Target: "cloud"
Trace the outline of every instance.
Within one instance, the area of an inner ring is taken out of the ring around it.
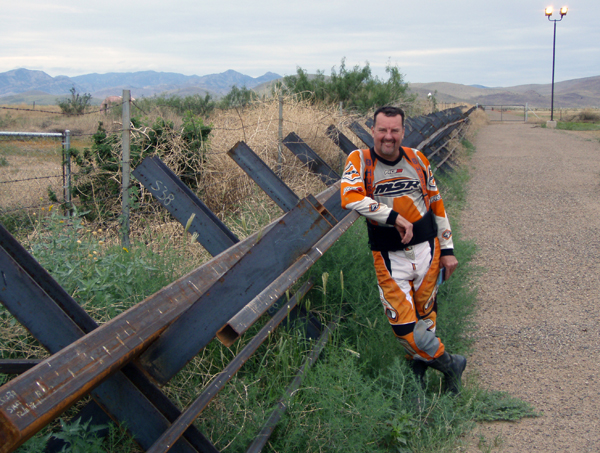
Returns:
[[[289,0],[285,2],[274,0],[203,2],[188,0],[137,0],[82,3],[78,0],[55,0],[48,2],[22,0],[4,5],[0,39],[3,43],[0,72],[21,67],[41,69],[52,75],[78,75],[93,72],[152,70],[202,75],[233,69],[256,77],[268,71],[292,75],[298,65],[312,73],[322,69],[327,73],[345,56],[349,67],[369,61],[374,74],[384,78],[387,63],[397,64],[410,82],[445,81],[501,86],[546,81],[551,56],[552,26],[543,15],[543,6],[519,0],[505,0],[499,8],[477,0],[464,0],[412,3],[384,0],[372,5],[356,0]],[[600,60],[598,56],[600,2],[596,0],[577,0],[558,29],[557,74],[600,75]]]

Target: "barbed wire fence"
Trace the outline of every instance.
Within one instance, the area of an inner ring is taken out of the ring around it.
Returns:
[[[70,183],[71,179],[69,159],[70,137],[69,130],[60,133],[44,132],[14,132],[0,131],[0,142],[4,143],[2,156],[0,158],[0,212],[4,222],[13,223],[14,227],[24,227],[33,215],[44,210],[50,212],[58,200],[67,208],[70,204]]]
[[[22,222],[23,216],[32,219],[61,207],[67,215],[78,202],[77,189],[73,190],[72,179],[84,176],[79,168],[71,169],[71,140],[84,140],[96,134],[70,126],[75,130],[66,129],[61,132],[38,132],[10,131],[0,132],[0,142],[4,142],[0,156],[0,215],[5,222],[7,216],[14,216],[16,223]],[[281,106],[285,100],[279,97],[279,117],[262,117],[246,120],[242,118],[246,105],[234,109],[239,115],[231,115],[234,121],[226,121],[218,126],[210,125],[212,133],[224,135],[254,135],[261,131],[270,131],[274,126],[279,128],[278,138],[274,137],[275,145],[281,141],[283,124],[293,127],[311,125],[322,118],[308,120],[283,118]],[[109,116],[112,110],[125,110],[125,106],[134,107],[147,116],[149,108],[133,100],[113,103],[98,109],[87,110],[80,115],[69,115],[49,109],[35,109],[0,106],[0,111],[33,113],[67,117],[75,122],[82,117],[103,113],[109,120],[106,129],[106,134],[120,134],[124,137],[143,132],[132,125],[130,116],[119,121],[115,120],[116,112]],[[153,199],[143,198],[131,210],[125,206],[119,216],[114,210],[108,215],[96,216],[94,220],[88,222],[91,228],[110,225],[124,235],[122,240],[125,245],[129,240],[126,236],[127,224],[143,222],[145,216],[154,215],[160,210]],[[117,176],[122,186],[121,196],[104,197],[93,194],[96,205],[121,203],[126,205],[129,194],[134,185],[126,181],[129,171],[124,169],[129,163],[122,138],[116,146],[121,147],[121,170]],[[230,145],[224,147],[205,149],[204,155],[220,158],[226,154]],[[173,105],[156,103],[149,105],[167,112]],[[55,164],[49,164],[44,157],[48,157],[48,148],[54,148],[53,160]],[[199,178],[199,174],[188,171],[180,173],[182,177]],[[38,165],[26,161],[21,165],[23,148],[28,150],[24,153]],[[254,100],[252,105],[273,104],[272,100]],[[281,145],[278,150],[278,170],[282,172]],[[211,177],[218,177],[219,169],[209,169]],[[0,126],[6,128],[7,124],[0,117]],[[6,167],[1,167],[2,162],[6,162]],[[23,147],[23,143],[32,145]],[[124,128],[124,123],[130,127]]]
[[[168,224],[171,219],[136,181],[131,182],[128,168],[131,163],[125,150],[129,137],[136,146],[140,137],[152,133],[152,125],[137,127],[132,122],[131,116],[153,118],[180,118],[174,106],[159,99],[146,104],[144,100],[133,100],[124,90],[122,100],[96,109],[89,109],[80,115],[69,115],[49,109],[26,109],[18,107],[0,107],[4,111],[22,111],[62,117],[59,122],[65,129],[61,132],[0,132],[0,141],[32,143],[29,157],[45,153],[34,150],[48,148],[48,141],[61,151],[54,158],[56,165],[26,165],[26,171],[15,171],[16,165],[0,166],[0,196],[0,216],[21,214],[31,217],[61,207],[67,214],[78,208],[81,214],[81,194],[77,191],[78,182],[87,177],[77,165],[71,170],[71,139],[75,142],[73,153],[80,146],[90,146],[87,140],[98,132],[90,133],[91,123],[81,126],[77,123],[86,117],[105,123],[105,134],[120,137],[112,145],[120,168],[110,176],[121,188],[120,193],[109,194],[100,187],[91,186],[94,208],[87,221],[90,228],[111,229],[124,245],[128,243],[128,225],[148,225],[147,219],[152,218]],[[292,95],[254,100],[247,105],[239,105],[229,109],[217,108],[210,117],[211,143],[202,152],[205,158],[218,162],[175,171],[181,177],[196,181],[211,208],[220,215],[229,215],[228,208],[240,203],[224,192],[238,190],[244,185],[236,169],[232,169],[226,154],[239,140],[247,141],[285,181],[298,176],[300,164],[283,152],[281,143],[284,131],[294,130],[307,140],[322,141],[314,148],[331,153],[329,163],[333,168],[342,166],[345,156],[333,142],[325,137],[325,129],[333,122],[342,127],[358,119],[359,115],[344,111],[341,105],[318,109]],[[133,204],[128,202],[131,192],[139,190]],[[15,151],[9,157],[11,161],[18,157]],[[302,181],[311,184],[308,176]],[[4,152],[0,152],[0,165],[2,161]],[[32,175],[31,169],[41,168]],[[111,209],[102,209],[109,204]],[[130,114],[136,108],[138,113]]]

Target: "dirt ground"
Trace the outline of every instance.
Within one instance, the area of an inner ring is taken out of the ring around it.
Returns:
[[[475,139],[476,151],[472,160],[472,178],[469,184],[468,207],[461,218],[464,237],[474,240],[478,247],[475,264],[485,269],[478,279],[478,330],[474,332],[475,346],[467,370],[478,374],[483,385],[490,389],[507,392],[530,403],[542,416],[514,422],[481,423],[476,429],[468,451],[539,452],[600,452],[600,139],[596,133],[574,133],[543,128],[520,122],[494,122],[479,131]]]

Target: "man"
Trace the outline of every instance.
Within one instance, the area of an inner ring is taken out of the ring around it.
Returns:
[[[438,276],[442,267],[447,280],[459,264],[454,256],[451,228],[427,158],[420,151],[400,146],[404,136],[404,113],[400,108],[386,106],[376,110],[372,129],[374,148],[353,151],[348,157],[341,183],[342,206],[346,209],[353,209],[367,218],[369,244],[373,254],[381,301],[392,329],[408,354],[411,367],[423,387],[426,367],[437,369],[445,375],[445,387],[454,394],[459,394],[461,376],[467,364],[464,356],[447,354],[441,340],[435,335],[437,312],[436,296]]]

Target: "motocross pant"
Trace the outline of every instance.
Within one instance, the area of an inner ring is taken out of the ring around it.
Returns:
[[[438,238],[397,251],[372,251],[381,300],[386,315],[394,333],[412,359],[428,362],[444,354],[444,345],[435,334],[437,314],[436,285],[440,268],[440,250]]]

